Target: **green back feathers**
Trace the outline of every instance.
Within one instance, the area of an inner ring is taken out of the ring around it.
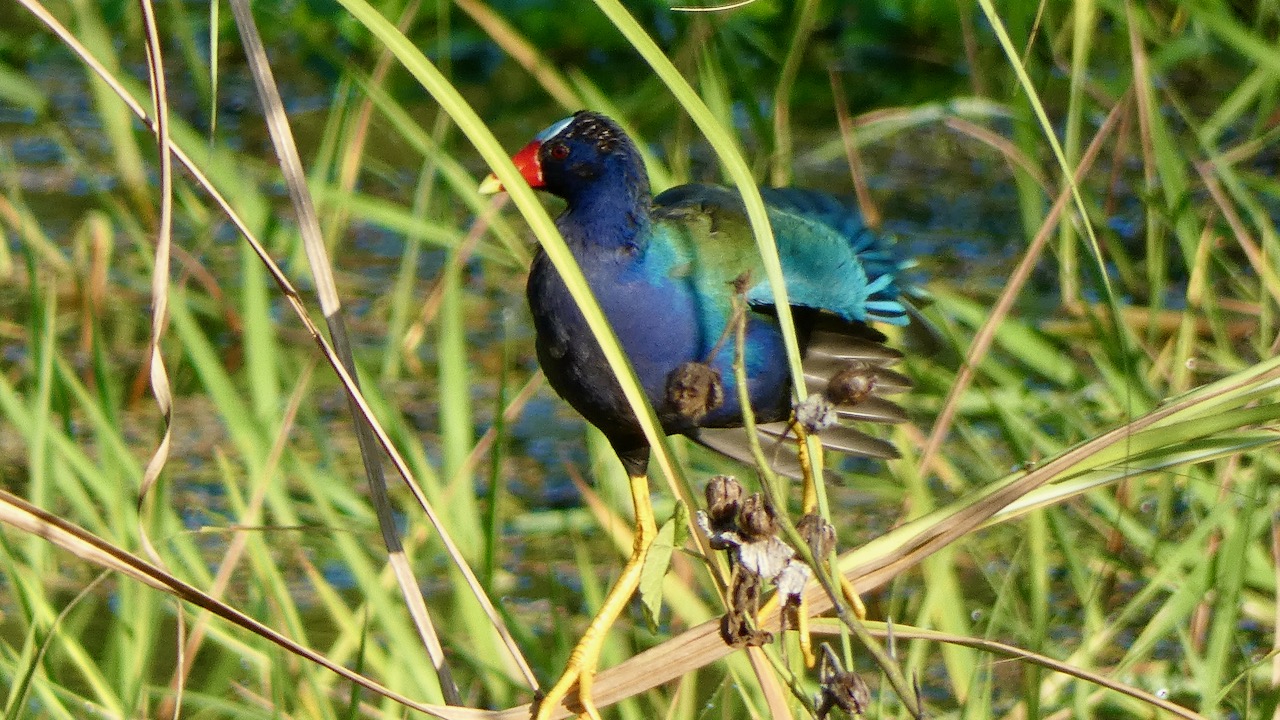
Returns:
[[[906,310],[899,301],[899,274],[905,265],[896,258],[888,241],[865,228],[857,212],[830,195],[812,191],[788,189],[763,191],[786,282],[791,305],[828,311],[848,320],[906,324]],[[732,292],[729,286],[744,270],[751,273],[746,298],[753,305],[773,305],[773,299],[740,197],[730,189],[706,185],[684,185],[665,192],[654,199],[655,226],[650,251],[669,244],[675,273],[692,273],[700,294],[720,306],[711,312],[722,314]]]

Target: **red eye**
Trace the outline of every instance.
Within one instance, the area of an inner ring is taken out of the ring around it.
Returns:
[[[567,145],[560,143],[552,145],[549,149],[549,154],[552,159],[559,161],[566,159],[569,155],[570,151]]]

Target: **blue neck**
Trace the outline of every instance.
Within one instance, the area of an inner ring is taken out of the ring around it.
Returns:
[[[587,251],[614,251],[629,245],[642,252],[647,244],[650,225],[651,199],[647,177],[636,158],[595,177],[586,179],[566,194],[567,208],[557,221],[571,247]]]

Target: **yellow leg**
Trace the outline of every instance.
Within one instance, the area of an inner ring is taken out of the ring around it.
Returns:
[[[842,591],[855,614],[859,620],[865,620],[867,615],[865,605],[852,584],[845,575],[839,574],[839,579]]]
[[[800,465],[803,482],[802,507],[804,514],[816,512],[817,506],[817,493],[813,469],[815,458],[810,455],[807,443],[807,433],[799,422],[794,422],[792,428],[796,434],[799,454],[798,461]],[[821,462],[821,446],[819,446],[817,462]]]
[[[624,610],[638,586],[645,559],[657,532],[647,479],[644,475],[633,475],[629,478],[636,516],[636,530],[632,554],[598,612],[571,653],[567,667],[561,677],[542,699],[535,704],[533,720],[551,720],[575,684],[578,686],[578,704],[581,709],[580,717],[601,720],[592,698],[592,685],[607,632]]]
[[[802,593],[797,611],[797,630],[799,634],[799,645],[806,668],[814,668],[816,661],[816,657],[813,651],[809,623],[809,611],[808,602]]]

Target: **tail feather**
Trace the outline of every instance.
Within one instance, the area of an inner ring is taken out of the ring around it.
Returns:
[[[900,394],[909,390],[913,387],[913,383],[906,376],[894,371],[877,367],[869,369],[876,381],[876,395]],[[811,373],[806,371],[806,385],[809,392],[825,392],[834,373]]]
[[[818,434],[824,448],[836,452],[879,459],[895,459],[901,456],[894,446],[890,443],[844,425],[836,424]],[[795,435],[789,428],[789,423],[778,422],[758,426],[758,430],[762,435],[775,440],[785,440],[794,441]]]
[[[852,374],[861,380],[856,386],[865,391],[842,399],[848,401],[834,406],[839,421],[816,434],[825,449],[835,452],[881,460],[899,458],[900,454],[891,443],[843,424],[849,421],[894,424],[908,420],[906,411],[886,396],[902,393],[913,387],[909,377],[888,368],[903,359],[902,353],[883,344],[884,335],[860,323],[850,323],[825,313],[813,316],[801,315],[799,320],[808,327],[803,365],[809,393],[825,393],[830,398],[842,396],[837,392],[828,393],[832,381],[843,384],[839,377]],[[801,471],[795,437],[786,421],[757,425],[760,442],[774,472],[799,479]],[[747,464],[755,464],[746,433],[742,428],[702,428],[693,437],[695,441],[726,456]]]
[[[748,442],[745,429],[739,428],[704,428],[692,437],[697,443],[731,459],[749,466],[755,466],[755,460]],[[777,443],[776,438],[761,434],[760,442],[773,472],[794,479],[801,479],[802,473],[795,442]]]
[[[833,358],[844,360],[861,360],[876,364],[890,365],[899,362],[903,357],[902,353],[883,344],[884,337],[870,328],[832,319],[824,314],[817,323],[821,326],[810,333],[804,357]],[[850,327],[850,331],[842,332],[837,323]],[[861,334],[862,329],[875,334],[869,338]]]
[[[841,419],[888,424],[896,424],[905,422],[908,418],[904,409],[895,403],[878,397],[872,396],[852,405],[841,406],[837,408],[837,414]]]

